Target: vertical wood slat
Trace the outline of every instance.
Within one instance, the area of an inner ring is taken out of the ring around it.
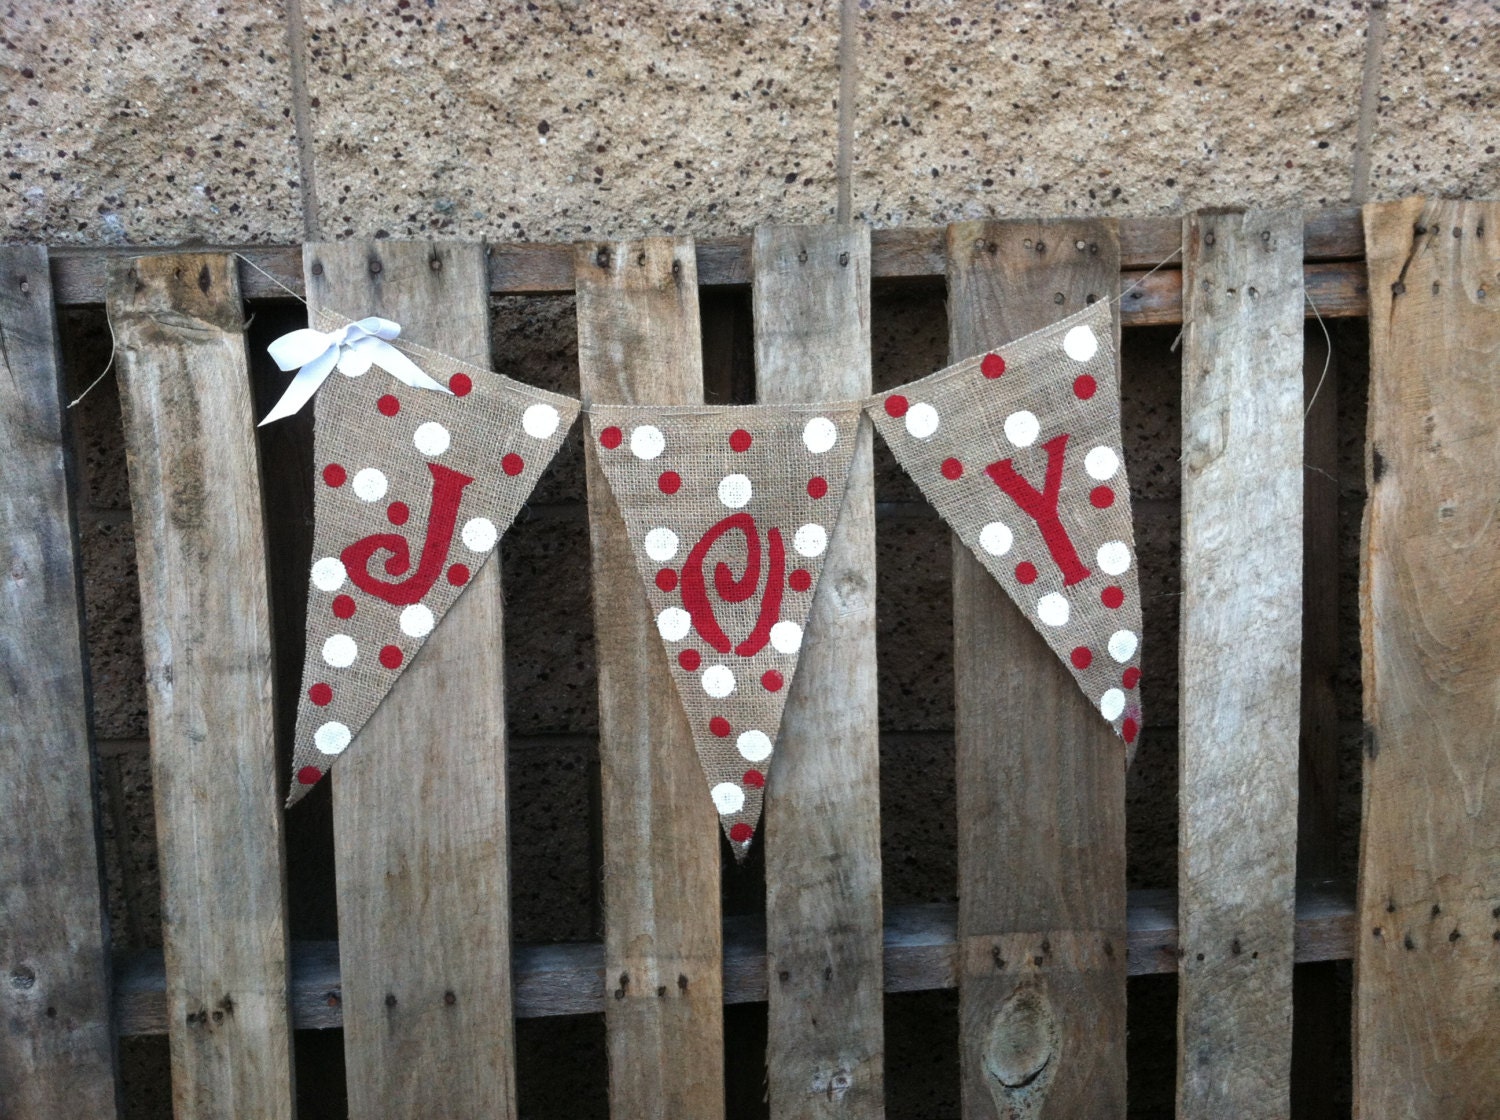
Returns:
[[[515,1116],[515,1105],[506,787],[506,742],[500,561],[493,555],[479,570],[334,771],[334,825],[349,1108],[353,1117]],[[487,368],[489,364],[489,311],[484,246],[383,241],[345,241],[307,246],[304,259],[310,306],[358,319],[374,313],[401,323],[403,338]]]
[[[70,463],[47,249],[43,246],[0,246],[0,546],[4,551],[3,607],[0,611],[0,668],[8,697],[0,722],[0,952],[0,1113],[18,1120],[35,1120],[56,1115],[110,1117],[120,1113],[110,1003],[108,944],[95,807],[95,778],[87,718],[87,694],[76,533],[69,485]]]
[[[139,569],[162,901],[174,1110],[179,1120],[204,1117],[291,1118],[294,1100],[288,984],[283,845],[276,765],[270,620],[259,468],[241,298],[232,257],[184,254],[111,261],[106,306],[118,342],[122,407]]]
[[[1295,211],[1192,215],[1184,221],[1184,297],[1180,727],[1178,1115],[1184,1118],[1284,1118],[1289,1102],[1302,601],[1303,457],[1302,221]]]
[[[883,965],[875,603],[875,542],[872,425],[861,417],[846,495],[833,533],[784,717],[769,782],[764,824],[769,995],[768,1083],[771,1114],[775,1119],[884,1116]],[[767,404],[859,399],[871,392],[869,229],[846,226],[758,227],[752,254],[758,401]]]
[[[605,914],[606,1022],[612,1116],[710,1120],[724,1115],[723,993],[719,826],[616,503],[600,468],[592,438],[585,439],[599,687]],[[694,242],[689,238],[654,238],[624,243],[583,243],[575,248],[581,394],[589,402],[688,404],[704,400]]]
[[[1418,197],[1364,208],[1371,300],[1371,363],[1365,516],[1360,597],[1365,717],[1364,811],[1356,951],[1355,1117],[1420,1119],[1493,1116],[1500,1093],[1500,769],[1494,758],[1500,734],[1500,517],[1500,203],[1435,201]]]
[[[1013,1115],[1124,1117],[1126,960],[1124,747],[1034,628],[964,545],[954,540],[954,588],[959,836],[959,960],[962,1100],[965,1117],[1002,1120]],[[1095,299],[1111,298],[1118,286],[1119,248],[1112,221],[959,223],[948,228],[950,361],[962,360],[1049,324]]]

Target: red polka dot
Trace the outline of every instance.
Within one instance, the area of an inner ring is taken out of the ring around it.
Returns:
[[[1097,390],[1097,384],[1094,378],[1088,375],[1081,375],[1073,382],[1073,391],[1080,400],[1089,400]]]
[[[449,382],[447,387],[457,396],[462,397],[467,395],[471,392],[473,385],[471,378],[464,373],[455,373]]]
[[[1091,665],[1092,659],[1092,654],[1089,648],[1084,646],[1074,647],[1069,658],[1076,669],[1085,670]]]
[[[743,429],[737,429],[729,436],[729,444],[733,451],[740,453],[747,451],[752,446],[753,438],[749,432]]]
[[[909,402],[907,398],[898,394],[894,394],[884,400],[884,409],[890,417],[899,418],[905,415],[909,408]]]
[[[387,394],[381,396],[377,402],[378,411],[385,416],[390,417],[397,415],[400,410],[400,401],[393,395]]]
[[[502,458],[501,465],[504,473],[510,476],[519,475],[524,468],[524,461],[520,455],[513,453],[509,453]]]
[[[807,492],[810,497],[814,499],[821,499],[827,494],[828,486],[826,479],[820,476],[815,476],[807,483]]]
[[[962,477],[964,469],[962,463],[958,460],[954,458],[948,458],[943,461],[940,468],[942,475],[949,480],[956,480]]]
[[[303,785],[312,785],[317,783],[321,778],[323,772],[318,768],[314,766],[305,766],[298,770],[297,778],[299,783]]]
[[[804,569],[799,568],[793,570],[788,577],[789,584],[794,591],[805,592],[810,588],[812,583],[810,573]]]
[[[619,447],[623,438],[621,428],[614,426],[604,428],[600,434],[600,443],[607,449],[614,449]]]
[[[717,737],[724,738],[730,735],[732,729],[730,723],[722,717],[715,716],[709,721],[709,730]]]
[[[355,601],[349,595],[340,595],[335,597],[331,605],[333,614],[340,619],[348,619],[354,615],[356,608]]]
[[[763,788],[765,783],[764,775],[760,771],[751,769],[745,772],[742,785],[758,788]]]
[[[678,576],[675,570],[668,568],[663,568],[658,571],[655,578],[655,584],[661,591],[669,593],[676,589],[678,581]]]
[[[1016,566],[1015,571],[1015,575],[1018,581],[1028,585],[1034,582],[1037,577],[1037,570],[1033,564],[1029,562],[1023,561]]]
[[[777,692],[784,686],[784,679],[781,673],[775,670],[769,670],[762,675],[761,682],[766,691]]]
[[[1093,488],[1090,494],[1091,504],[1097,508],[1103,509],[1108,508],[1113,504],[1115,496],[1111,488],[1106,486],[1100,486]]]
[[[387,513],[388,520],[395,525],[404,525],[408,519],[411,512],[405,503],[397,501],[392,503],[388,506]]]
[[[697,650],[687,649],[680,652],[678,656],[679,665],[686,671],[693,672],[697,670],[701,663],[701,657]]]
[[[1127,718],[1122,725],[1122,734],[1124,741],[1128,744],[1133,743],[1137,737],[1139,729],[1137,723],[1134,719]]]
[[[658,479],[658,486],[661,492],[668,495],[676,494],[681,486],[681,477],[677,472],[668,470],[662,473]]]
[[[386,645],[380,650],[379,659],[383,666],[393,670],[399,668],[404,660],[402,651],[399,647],[392,645]]]
[[[1124,603],[1124,593],[1122,589],[1116,586],[1105,587],[1101,594],[1101,601],[1108,609],[1117,609]]]
[[[338,464],[328,464],[322,472],[323,479],[328,486],[336,488],[342,486],[348,477],[344,468]]]
[[[996,379],[1004,374],[1006,367],[1004,360],[1000,355],[992,353],[985,356],[981,364],[981,372],[986,378]]]
[[[331,702],[334,693],[328,684],[320,682],[312,685],[307,692],[311,702],[320,707],[325,706]]]
[[[462,586],[469,581],[471,574],[470,569],[462,563],[455,563],[448,568],[447,579],[450,584],[456,586]]]
[[[1139,683],[1141,675],[1140,669],[1136,667],[1130,667],[1123,672],[1122,679],[1122,683],[1126,689],[1135,689]]]
[[[753,831],[749,825],[743,822],[739,822],[732,826],[729,834],[731,839],[738,843],[746,843],[753,837]]]

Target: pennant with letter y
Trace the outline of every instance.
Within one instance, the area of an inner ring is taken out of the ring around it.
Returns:
[[[332,357],[308,358],[319,363],[314,446],[315,525],[303,684],[296,729],[290,806],[318,781],[361,730],[477,571],[487,562],[576,419],[579,401],[535,388],[445,355],[394,342],[400,326],[377,318],[353,324],[325,312],[321,318]],[[273,415],[294,411],[312,394],[310,389],[288,409],[280,403]],[[301,347],[307,356],[321,353],[316,337]],[[346,376],[328,377],[335,367]]]
[[[706,407],[591,406],[590,421],[600,464],[618,504],[716,811],[737,859],[745,858],[761,814],[765,782],[827,549],[839,517],[863,405],[855,402],[831,405]]]
[[[1141,618],[1129,492],[1121,444],[1119,383],[1109,302],[1101,301],[1042,330],[871,399],[866,407],[883,438],[947,523],[1001,585],[1069,669],[1089,701],[1123,738],[1130,757],[1143,720],[1139,701]]]

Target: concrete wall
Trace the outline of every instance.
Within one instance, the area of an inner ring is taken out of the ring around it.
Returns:
[[[667,232],[744,233],[760,221],[820,222],[835,214],[841,21],[835,1],[771,0],[760,3],[406,0],[374,4],[327,0],[11,0],[0,9],[0,90],[5,98],[0,189],[7,239],[74,245],[277,242],[365,236],[554,240]],[[1500,2],[1353,3],[1002,3],[860,0],[851,189],[855,214],[878,226],[1021,214],[1172,214],[1210,204],[1316,207],[1411,193],[1494,196],[1500,189]],[[556,941],[597,935],[596,708],[580,456],[575,435],[535,499],[541,512],[505,543],[517,936]],[[951,899],[955,890],[948,536],[883,450],[879,465],[881,700],[886,898],[892,903]],[[159,920],[132,532],[114,385],[107,379],[74,413],[96,730],[101,746],[112,925],[122,947],[157,944]],[[1178,366],[1170,329],[1126,334],[1125,421],[1145,575],[1148,726],[1130,783],[1130,878],[1135,887],[1175,883]],[[1357,805],[1359,696],[1354,589],[1362,479],[1364,351],[1360,323],[1335,330],[1344,487],[1341,717],[1348,727],[1343,866],[1351,867]],[[956,1116],[955,1003],[950,992],[889,1000],[891,1116]],[[600,1115],[603,1035],[595,1019],[522,1024],[520,1085],[526,1116]],[[572,301],[510,299],[494,304],[495,367],[531,382],[577,391]],[[947,336],[941,292],[878,293],[874,315],[876,383],[890,386],[943,364]],[[1173,983],[1169,979],[1132,982],[1132,1115],[1171,1114]],[[294,936],[335,935],[326,790],[288,820]],[[299,1037],[299,1086],[305,1116],[342,1115],[338,1035]],[[731,1009],[731,1074],[745,1115],[757,1115],[764,1009]],[[162,1040],[125,1044],[131,1116],[168,1116]],[[747,296],[706,297],[706,336],[743,383],[749,369]],[[98,311],[72,310],[63,324],[68,378],[81,389],[107,362],[109,339]],[[725,873],[730,911],[760,906],[759,864]],[[259,307],[254,347],[296,324],[298,306]],[[1336,1099],[1340,1069],[1324,1074]]]

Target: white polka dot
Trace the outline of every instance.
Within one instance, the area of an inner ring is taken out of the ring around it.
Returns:
[[[493,549],[498,540],[499,533],[494,523],[487,518],[477,517],[466,522],[461,531],[461,538],[465,546],[472,551],[483,553]]]
[[[555,407],[544,403],[530,405],[524,412],[522,418],[523,429],[529,436],[539,439],[546,439],[555,433],[560,421],[559,414]]]
[[[768,736],[760,730],[751,730],[741,733],[737,740],[737,746],[740,753],[748,762],[761,762],[770,756],[772,752],[772,743]]]
[[[721,783],[712,787],[711,796],[716,808],[721,815],[727,815],[736,813],[743,807],[745,799],[742,789],[733,783]]]
[[[435,625],[435,620],[430,608],[419,603],[405,607],[399,617],[400,630],[409,636],[417,638],[424,637],[431,632]]]
[[[1069,330],[1065,336],[1063,346],[1066,354],[1075,361],[1086,362],[1094,356],[1098,349],[1097,337],[1088,325],[1079,325]]]
[[[704,670],[701,676],[702,687],[709,696],[716,699],[722,699],[734,692],[736,683],[733,672],[725,665],[713,665]]]
[[[314,744],[319,751],[326,755],[338,755],[346,749],[351,739],[350,729],[344,724],[339,722],[326,722],[314,732]]]
[[[638,458],[644,460],[654,459],[661,454],[665,446],[664,434],[653,425],[641,425],[632,430],[630,440],[631,451]]]
[[[319,590],[334,591],[341,587],[346,578],[346,570],[339,558],[325,557],[312,564],[311,576],[312,582]]]
[[[1118,541],[1105,542],[1099,549],[1096,557],[1099,568],[1109,575],[1118,575],[1129,569],[1131,562],[1130,550],[1124,542]]]
[[[718,497],[722,504],[730,508],[740,509],[749,502],[752,495],[752,483],[746,475],[736,473],[724,477],[718,485]]]
[[[821,454],[831,449],[837,441],[838,431],[831,419],[819,416],[808,421],[803,430],[803,441],[808,450],[814,454]]]
[[[1100,700],[1100,712],[1106,720],[1113,721],[1123,712],[1125,701],[1124,693],[1120,689],[1112,688],[1104,693]]]
[[[451,442],[450,432],[441,424],[436,422],[425,422],[414,431],[413,442],[418,451],[427,456],[438,456],[447,451]]]
[[[1004,432],[1011,444],[1019,448],[1027,447],[1034,443],[1040,433],[1040,425],[1035,415],[1029,411],[1021,410],[1008,415],[1004,423]]]
[[[1062,594],[1053,592],[1044,596],[1037,602],[1037,613],[1041,621],[1048,626],[1059,627],[1066,625],[1070,615],[1070,606],[1068,600]]]
[[[1107,644],[1108,652],[1113,659],[1120,663],[1127,662],[1135,653],[1138,647],[1138,640],[1136,635],[1128,630],[1119,630],[1110,637]]]
[[[827,544],[827,532],[821,525],[814,523],[808,523],[803,525],[796,530],[793,542],[795,550],[801,555],[810,558],[820,556],[824,551]]]
[[[800,648],[803,636],[803,631],[797,623],[786,620],[782,620],[773,625],[770,631],[770,640],[773,647],[779,652],[786,654],[796,653]]]
[[[648,556],[654,561],[665,562],[672,559],[677,553],[679,542],[677,534],[669,528],[658,527],[650,530],[645,536],[644,546]]]
[[[982,549],[987,553],[994,556],[1001,556],[1007,553],[1013,544],[1013,533],[1006,525],[1000,522],[992,522],[985,525],[980,531],[979,540]]]
[[[357,657],[357,646],[352,636],[341,634],[334,634],[325,640],[321,654],[326,664],[336,668],[346,668],[354,663]]]
[[[931,404],[921,402],[911,406],[906,412],[904,420],[907,432],[915,438],[926,439],[935,433],[939,426],[939,414]]]
[[[386,477],[380,470],[373,468],[363,468],[355,474],[352,485],[355,495],[367,502],[379,501],[387,493],[388,485]]]
[[[667,607],[657,617],[657,627],[663,639],[670,642],[677,642],[686,637],[691,625],[691,617],[686,610],[676,607]]]
[[[1086,454],[1084,462],[1085,468],[1090,477],[1099,481],[1106,481],[1113,477],[1119,466],[1119,461],[1117,456],[1111,448],[1104,446],[1097,446]]]

